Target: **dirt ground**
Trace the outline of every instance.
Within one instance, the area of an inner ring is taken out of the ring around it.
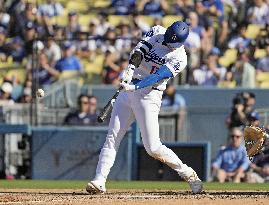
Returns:
[[[215,191],[207,191],[201,194],[194,195],[190,192],[184,191],[162,191],[158,190],[154,191],[140,190],[128,190],[124,191],[116,190],[109,190],[106,194],[100,195],[89,195],[83,190],[43,189],[24,189],[0,189],[0,205],[22,205],[30,204],[49,205],[84,205],[88,204],[99,205],[143,205],[203,205],[201,204],[211,205],[269,205],[269,192],[253,191],[249,191],[239,192],[235,191],[231,192]]]

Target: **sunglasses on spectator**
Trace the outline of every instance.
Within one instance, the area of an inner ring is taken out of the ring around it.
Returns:
[[[232,135],[229,137],[234,138],[240,138],[242,136],[238,135]]]

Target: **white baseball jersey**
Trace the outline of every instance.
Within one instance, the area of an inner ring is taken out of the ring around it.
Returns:
[[[153,89],[149,87],[142,89],[138,89],[132,92],[120,92],[120,93],[113,106],[106,140],[100,154],[95,176],[94,180],[99,181],[104,184],[110,171],[110,170],[114,163],[117,151],[121,141],[131,124],[136,120],[140,128],[142,141],[147,153],[154,158],[157,159],[166,164],[176,171],[182,177],[188,177],[193,176],[194,170],[182,162],[174,152],[161,143],[159,133],[158,115],[160,110],[163,91],[165,89],[168,78],[157,83],[154,87],[159,89]],[[143,59],[139,67],[135,69],[133,77],[141,80],[152,73],[154,73],[161,65],[166,65],[175,76],[186,67],[187,61],[187,56],[183,46],[177,49],[173,50],[162,44],[166,29],[160,26],[155,26],[150,30],[134,49],[133,52],[138,49],[143,53]]]
[[[133,77],[140,80],[149,75],[155,72],[160,66],[165,65],[168,67],[173,74],[174,77],[179,73],[186,67],[187,63],[187,56],[183,45],[176,49],[172,50],[165,45],[163,45],[164,35],[166,29],[161,26],[154,26],[143,38],[134,49],[133,51],[138,50],[143,53],[143,59],[139,67],[135,69]],[[164,79],[153,86],[163,91],[166,87],[166,84],[169,79]]]

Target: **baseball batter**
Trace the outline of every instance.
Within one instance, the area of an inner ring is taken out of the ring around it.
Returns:
[[[177,172],[183,178],[188,182],[193,193],[198,193],[202,191],[202,183],[193,169],[182,162],[172,150],[163,145],[160,140],[159,133],[158,115],[160,110],[163,92],[169,79],[174,77],[186,67],[187,63],[187,56],[183,44],[189,34],[189,29],[187,24],[183,22],[177,21],[166,29],[161,26],[154,26],[143,38],[134,49],[131,53],[128,67],[124,70],[121,84],[122,90],[115,102],[111,116],[107,137],[99,157],[95,178],[87,184],[86,190],[90,193],[102,193],[106,192],[105,184],[107,177],[114,162],[118,148],[122,139],[130,125],[136,120],[141,131],[142,141],[147,153],[154,158],[166,164]]]

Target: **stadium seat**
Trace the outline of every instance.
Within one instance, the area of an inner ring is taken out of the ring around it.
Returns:
[[[256,49],[254,55],[255,59],[257,59],[262,58],[266,56],[266,50],[264,49]]]
[[[129,24],[130,20],[131,17],[129,16],[113,15],[109,15],[108,18],[109,25],[110,24],[114,26],[116,26],[123,22],[124,23],[125,23]]]
[[[110,5],[110,1],[108,0],[97,0],[99,1],[94,1],[93,7],[98,8],[106,8]]]
[[[154,18],[152,16],[142,15],[140,17],[142,21],[146,23],[150,26],[152,26],[154,21]]]
[[[269,82],[269,72],[259,72],[258,74],[257,72],[256,79],[256,80],[259,84],[263,82]]]
[[[75,0],[77,1],[69,1],[66,6],[67,10],[70,11],[77,11],[79,13],[86,13],[88,10],[88,5],[86,1],[81,1]]]
[[[80,15],[79,18],[79,23],[81,26],[88,27],[89,23],[92,19],[96,18],[96,15],[94,14],[86,14],[84,15]]]
[[[164,27],[166,28],[170,26],[170,25],[176,21],[180,21],[184,19],[183,18],[182,16],[174,15],[167,15],[163,17],[162,22]]]
[[[269,81],[265,81],[267,82],[263,82],[258,86],[261,88],[269,88]]]
[[[68,21],[68,19],[67,15],[63,15],[54,17],[51,18],[52,24],[56,24],[62,26],[66,26]]]
[[[59,79],[66,79],[70,78],[77,77],[79,73],[76,71],[65,71],[61,72],[61,73],[59,77]]]
[[[222,57],[220,57],[219,62],[222,66],[227,67],[236,61],[237,55],[237,50],[235,49],[227,49]]]
[[[103,69],[104,55],[101,54],[96,56],[94,61],[92,62],[87,61],[89,60],[81,60],[82,64],[84,67],[85,72],[88,73],[93,73],[99,75],[101,74]]]
[[[0,71],[2,69],[6,69],[16,67],[17,65],[12,62],[0,62]]]
[[[246,31],[246,37],[252,39],[254,39],[259,35],[261,27],[260,25],[253,24],[249,24]]]
[[[17,68],[15,69],[10,69],[5,76],[5,77],[13,79],[14,78],[21,83],[24,83],[26,78],[26,72],[25,68]]]
[[[66,4],[71,0],[57,0],[57,2],[58,2],[64,7],[66,7]]]
[[[219,81],[218,83],[218,87],[221,88],[235,88],[236,86],[236,81],[230,81],[232,82],[228,81]]]

